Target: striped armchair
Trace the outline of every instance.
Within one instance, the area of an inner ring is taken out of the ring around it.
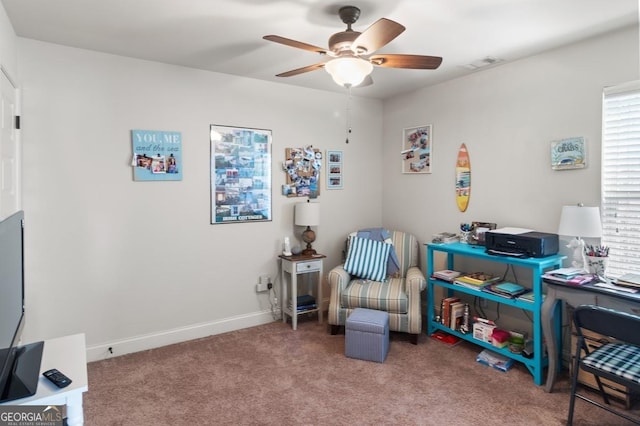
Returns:
[[[331,292],[328,315],[328,322],[331,327],[331,334],[337,334],[340,327],[345,325],[348,315],[356,308],[366,308],[387,311],[389,315],[389,330],[410,333],[412,343],[416,344],[422,328],[421,305],[421,293],[426,287],[426,278],[418,266],[419,254],[419,245],[415,236],[401,231],[390,231],[390,237],[398,259],[399,271],[382,282],[352,277],[345,269],[344,264],[335,267],[329,272],[328,277]]]

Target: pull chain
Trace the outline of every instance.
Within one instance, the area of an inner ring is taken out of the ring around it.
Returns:
[[[349,137],[352,131],[350,124],[350,104],[352,95],[351,90],[351,85],[349,84],[345,84],[345,88],[346,87],[348,91],[348,95],[346,109],[346,139],[345,143],[348,144],[349,142]]]

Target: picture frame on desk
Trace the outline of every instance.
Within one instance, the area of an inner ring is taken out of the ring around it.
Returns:
[[[473,221],[471,225],[471,237],[468,242],[468,244],[483,245],[485,244],[485,237],[484,233],[490,230],[494,230],[498,227],[496,223],[483,222]]]

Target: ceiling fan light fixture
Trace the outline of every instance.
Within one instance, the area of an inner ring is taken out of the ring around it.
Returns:
[[[343,86],[357,86],[372,72],[373,66],[369,61],[359,58],[349,56],[345,57],[336,58],[326,63],[324,67],[338,85]]]

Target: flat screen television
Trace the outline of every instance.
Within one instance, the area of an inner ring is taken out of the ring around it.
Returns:
[[[10,401],[32,395],[36,393],[39,376],[44,342],[38,342],[18,347],[25,319],[24,254],[24,211],[18,211],[0,222],[0,402]]]

